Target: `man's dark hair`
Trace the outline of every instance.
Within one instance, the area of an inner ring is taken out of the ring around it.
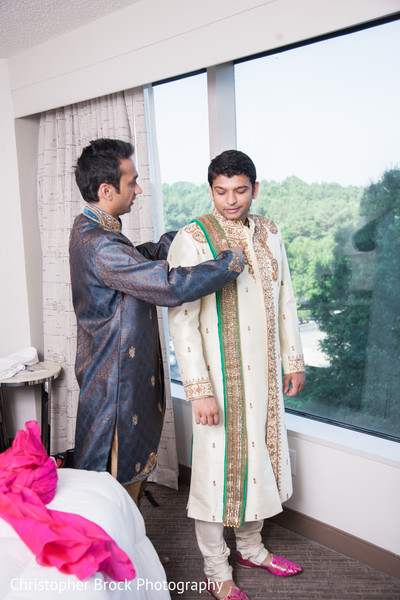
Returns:
[[[130,158],[134,152],[134,148],[132,144],[120,140],[103,138],[89,142],[91,143],[83,149],[82,153],[77,162],[75,169],[75,174],[76,182],[84,200],[88,202],[99,202],[98,189],[103,182],[114,186],[119,194],[120,188],[120,180],[121,176],[120,161],[122,159]]]
[[[211,162],[208,169],[208,181],[210,186],[212,187],[214,181],[217,176],[222,175],[229,177],[237,175],[246,175],[249,179],[253,188],[257,177],[255,166],[253,162],[247,155],[240,151],[236,150],[227,150],[214,158]]]

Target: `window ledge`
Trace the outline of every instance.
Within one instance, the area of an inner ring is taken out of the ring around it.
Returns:
[[[171,381],[171,394],[174,399],[182,400],[185,404],[187,402],[185,396],[182,383],[174,382],[176,381]]]
[[[289,436],[296,437],[339,449],[349,453],[356,454],[379,462],[383,462],[400,468],[400,444],[394,441],[360,432],[354,430],[315,420],[286,412],[286,425]]]

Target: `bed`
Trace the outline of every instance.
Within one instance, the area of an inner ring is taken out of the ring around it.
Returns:
[[[138,509],[122,486],[110,474],[64,468],[57,470],[58,478],[56,492],[52,501],[46,505],[48,509],[78,514],[99,525],[118,545],[130,557],[136,572],[136,577],[130,581],[114,581],[98,572],[81,582],[75,575],[62,574],[56,567],[46,567],[38,565],[34,555],[8,523],[0,517],[0,599],[5,600],[41,600],[59,598],[63,599],[80,598],[87,600],[123,600],[136,598],[142,600],[161,600],[170,598],[165,573],[154,548],[146,535],[144,521]]]

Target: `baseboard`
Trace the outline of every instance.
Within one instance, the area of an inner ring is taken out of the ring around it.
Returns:
[[[284,508],[282,512],[269,520],[273,522],[345,555],[361,562],[393,577],[400,579],[400,556],[372,544],[368,542],[329,525],[303,514],[288,508]],[[188,485],[190,484],[191,468],[184,465],[179,465],[179,480]]]
[[[284,508],[283,512],[270,519],[273,522],[343,554],[349,557],[353,558],[389,575],[400,579],[400,556],[374,545],[367,541],[361,539],[313,518],[288,508]]]

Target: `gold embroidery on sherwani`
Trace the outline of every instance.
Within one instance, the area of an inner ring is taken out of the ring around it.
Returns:
[[[186,399],[189,400],[210,396],[213,396],[213,391],[209,380],[195,380],[183,380],[183,385],[185,393]]]
[[[238,246],[242,247],[246,265],[247,265],[250,274],[254,279],[254,268],[251,259],[246,231],[247,228],[240,222],[226,219],[220,215],[214,207],[212,214],[221,226],[228,242],[231,247]],[[242,271],[241,265],[236,269],[232,269],[229,267],[230,270]],[[240,264],[240,258],[235,256],[236,261]]]
[[[267,346],[266,350],[267,358],[267,383],[268,389],[266,435],[266,444],[278,488],[281,492],[281,475],[280,471],[281,457],[281,444],[280,433],[281,429],[279,405],[279,392],[278,387],[279,375],[277,371],[277,363],[275,342],[276,336],[274,307],[272,281],[277,281],[278,273],[271,258],[272,254],[265,241],[268,236],[267,227],[271,233],[277,233],[277,227],[273,222],[258,216],[253,216],[255,224],[254,237],[254,248],[259,266],[259,271],[263,290],[266,315],[267,339]],[[265,252],[267,247],[269,252]]]
[[[139,462],[135,464],[135,469],[138,474],[133,478],[129,481],[123,483],[123,485],[127,485],[129,483],[133,483],[140,480],[145,478],[151,473],[155,466],[157,462],[158,456],[155,452],[151,452],[144,468],[140,471],[141,467],[141,463]]]
[[[249,273],[254,277],[254,270],[251,262],[247,239],[244,227],[241,223],[234,222],[224,218],[213,208],[213,214],[217,220],[224,219],[224,229],[226,233],[226,237],[230,243],[230,246],[242,246],[245,263],[249,269]],[[183,231],[187,232],[196,242],[204,243],[208,243],[204,232],[196,221],[196,219],[188,224]],[[235,253],[228,267],[228,270],[238,272],[242,272],[242,258]],[[202,249],[202,255],[206,252]],[[223,251],[221,247],[219,251]]]
[[[202,230],[201,229],[195,222],[191,222],[190,224],[185,227],[185,231],[192,236],[195,241],[202,243],[207,243],[207,241]]]
[[[243,524],[246,501],[247,463],[247,443],[244,388],[243,379],[238,310],[237,282],[233,281],[217,292],[217,305],[219,321],[218,325],[220,342],[224,390],[225,412],[225,469],[223,522],[225,526],[237,527]],[[195,220],[203,229],[214,256],[222,250],[222,240],[228,238],[231,243],[231,230],[227,235],[218,220],[217,215],[206,215]],[[233,225],[225,220],[223,225]],[[237,230],[239,225],[235,223]]]
[[[278,228],[276,224],[270,219],[266,218],[263,218],[263,221],[265,225],[269,230],[271,233],[276,234],[278,233]]]
[[[288,356],[289,372],[293,373],[305,371],[305,363],[304,358],[301,354],[301,356]]]
[[[267,243],[268,236],[268,232],[264,229],[263,233],[263,237],[258,237],[259,244],[261,245],[269,260],[270,260],[272,276],[273,280],[276,281],[278,280],[278,262],[274,257]],[[269,228],[272,233],[277,233],[277,227],[272,221],[268,220],[270,226]],[[255,223],[257,223],[258,217],[253,216]],[[275,231],[272,231],[271,223],[275,227]]]
[[[241,260],[240,256],[235,253],[234,254],[231,261],[228,266],[228,270],[240,273],[242,270]]]
[[[84,215],[90,219],[96,221],[103,227],[108,230],[113,232],[120,233],[121,231],[121,222],[109,214],[100,209],[92,203],[85,203]]]

